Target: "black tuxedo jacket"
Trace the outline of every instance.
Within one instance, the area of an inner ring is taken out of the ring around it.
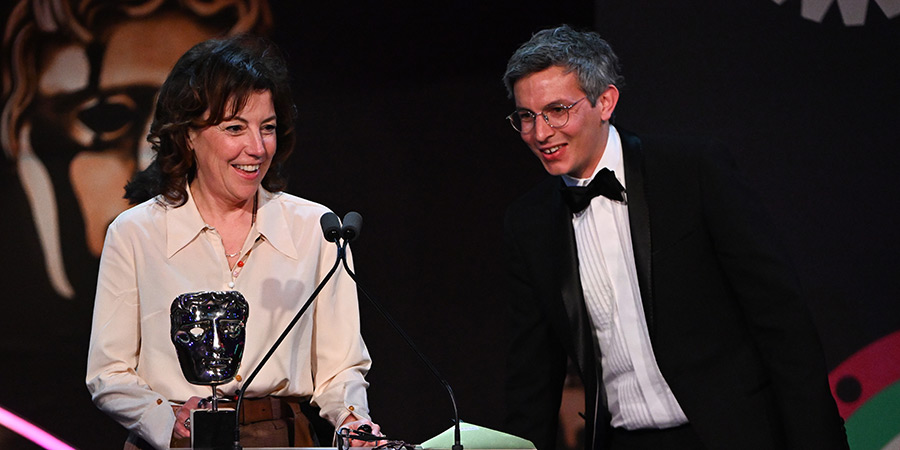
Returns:
[[[621,130],[630,228],[640,291],[655,357],[663,375],[696,432],[709,449],[846,449],[845,431],[828,386],[822,351],[790,267],[778,246],[761,203],[739,179],[729,154],[716,143],[670,139],[642,139]],[[604,449],[609,419],[600,385],[599,351],[586,310],[579,276],[577,253],[569,209],[561,198],[561,177],[550,177],[511,205],[505,219],[505,250],[509,271],[511,334],[507,382],[507,430],[532,440],[539,450],[552,449],[556,443],[557,418],[568,357],[575,363],[585,386],[585,448]]]

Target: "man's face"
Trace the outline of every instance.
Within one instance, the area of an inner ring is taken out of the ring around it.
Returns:
[[[516,108],[530,110],[537,115],[534,126],[531,130],[520,134],[523,140],[540,160],[547,171],[552,175],[566,174],[576,178],[587,178],[591,176],[605,149],[609,130],[608,121],[616,103],[610,98],[604,98],[609,92],[609,88],[598,100],[596,106],[591,106],[588,98],[579,102],[568,111],[569,115],[568,121],[563,127],[551,128],[539,113],[546,107],[553,104],[571,105],[586,95],[580,88],[574,72],[566,73],[563,67],[553,66],[542,71],[530,74],[518,80],[513,86]]]
[[[229,292],[207,292],[187,294],[176,299],[172,309],[172,322],[171,337],[176,349],[183,374],[190,383],[200,385],[215,385],[228,382],[237,374],[243,354],[246,333],[245,324],[247,315],[246,303],[242,296],[234,290]],[[181,299],[186,296],[190,296],[188,301]]]

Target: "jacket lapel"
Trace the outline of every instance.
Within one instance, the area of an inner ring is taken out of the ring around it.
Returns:
[[[652,251],[650,220],[646,193],[647,189],[642,145],[640,139],[626,131],[618,130],[621,137],[627,187],[626,192],[632,242],[639,287],[645,316],[648,324],[648,329],[652,339],[654,332],[653,295],[652,289],[651,256]]]
[[[577,363],[584,375],[590,372],[595,363],[592,334],[590,320],[587,314],[578,266],[577,248],[572,223],[572,214],[562,198],[562,189],[564,185],[560,178],[558,188],[554,194],[553,206],[556,231],[552,235],[561,240],[552,247],[557,249],[556,260],[556,265],[559,269],[560,293],[565,309],[571,336],[570,342],[574,345],[572,354],[576,355]]]
[[[562,197],[562,190],[564,183],[560,180],[554,202],[554,211],[556,232],[552,234],[560,239],[554,247],[557,251],[556,261],[559,268],[560,294],[565,307],[570,335],[569,343],[573,346],[570,355],[575,355],[575,362],[579,367],[585,391],[586,448],[595,449],[604,447],[599,443],[606,442],[605,427],[597,427],[597,423],[609,423],[609,416],[605,406],[606,402],[604,393],[600,386],[601,373],[599,344],[593,333],[593,327],[586,308],[578,265],[577,247],[572,224],[572,213]]]

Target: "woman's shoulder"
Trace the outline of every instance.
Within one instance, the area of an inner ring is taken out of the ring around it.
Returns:
[[[165,200],[160,196],[145,201],[129,208],[119,214],[110,225],[111,229],[145,228],[164,219],[166,210],[172,207],[165,203]]]
[[[277,192],[273,193],[263,190],[264,203],[271,203],[280,205],[287,215],[313,216],[317,219],[323,214],[331,211],[328,207],[314,201],[284,192]]]

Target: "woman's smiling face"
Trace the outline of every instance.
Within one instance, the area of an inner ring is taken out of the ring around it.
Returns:
[[[195,156],[197,167],[197,175],[192,184],[193,189],[198,189],[205,195],[220,201],[237,205],[253,198],[275,155],[277,138],[276,134],[277,122],[270,91],[260,91],[251,94],[242,110],[233,118],[199,130],[190,130],[189,141]]]

